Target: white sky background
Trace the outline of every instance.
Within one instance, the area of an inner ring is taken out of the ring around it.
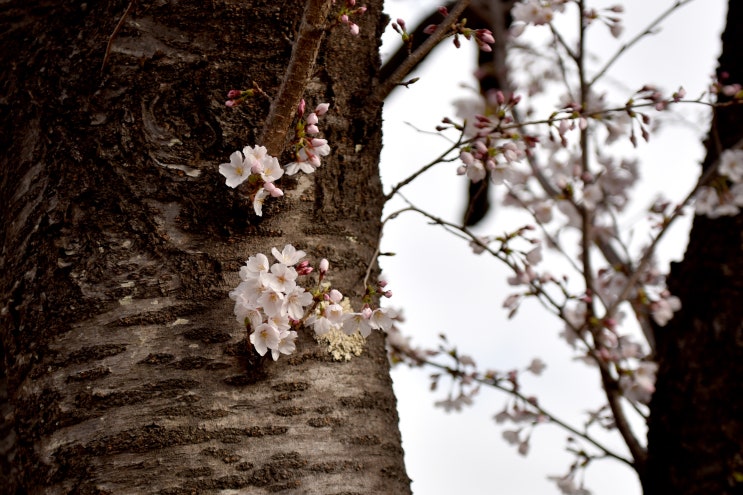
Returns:
[[[579,428],[586,417],[581,414],[604,403],[596,370],[572,361],[573,353],[558,335],[563,325],[533,301],[524,304],[512,321],[500,304],[511,291],[505,281],[508,271],[494,258],[473,255],[466,243],[410,212],[386,225],[382,250],[398,253],[380,260],[394,296],[388,303],[404,309],[403,332],[419,345],[435,347],[438,334],[443,331],[462,353],[472,355],[481,369],[507,370],[526,367],[534,356],[542,358],[549,366],[541,377],[522,376],[522,390],[537,395],[543,407]],[[474,406],[461,413],[446,413],[432,404],[445,397],[449,382],[441,381],[438,392],[429,392],[429,369],[393,369],[408,473],[415,495],[553,494],[559,491],[545,476],[565,474],[574,458],[565,451],[566,434],[553,425],[542,425],[532,433],[530,455],[521,458],[500,436],[512,424],[497,425],[491,417],[502,409],[508,398],[496,390],[482,389]],[[418,132],[408,124],[431,132],[444,116],[456,117],[450,102],[470,93],[459,85],[474,86],[475,48],[466,44],[457,51],[448,40],[414,73],[422,79],[408,90],[399,87],[386,103],[382,176],[387,190],[448,147],[446,140]],[[658,84],[668,95],[683,84],[692,99],[705,91],[716,66],[726,8],[725,0],[696,0],[666,19],[659,33],[646,39],[623,56],[609,75],[633,91],[648,83]],[[697,107],[679,111],[689,123],[670,126],[634,150],[624,146],[618,151],[640,157],[642,180],[624,224],[628,227],[646,218],[643,212],[660,190],[675,201],[681,199],[695,181],[704,152],[700,142],[709,127],[705,115]],[[455,175],[456,164],[443,164],[402,191],[414,204],[449,220],[459,221],[464,207],[465,178]],[[607,35],[607,28],[598,24],[590,30],[587,47],[594,54],[605,58],[674,2],[625,0],[625,32],[618,42]],[[616,461],[604,460],[589,467],[585,484],[596,495],[638,495],[641,491],[635,473]],[[438,3],[429,1],[387,0],[385,10],[392,18],[403,17],[410,27]],[[497,199],[490,197],[496,208],[478,230],[482,234],[499,233],[524,223],[513,209],[498,208]],[[689,224],[686,220],[670,233],[660,247],[664,262],[682,258]],[[399,39],[390,29],[382,49],[383,56],[393,53]],[[621,440],[610,434],[605,442],[624,453]],[[599,8],[614,5],[617,1],[588,1],[589,6]],[[615,91],[613,101],[622,104],[630,94]],[[396,199],[387,206],[387,214],[405,205]],[[529,28],[525,36],[544,34],[547,28]],[[641,232],[637,234],[638,244],[647,238]]]

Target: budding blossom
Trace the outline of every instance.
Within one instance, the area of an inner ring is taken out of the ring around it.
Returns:
[[[281,251],[273,247],[272,254],[276,261],[271,265],[267,256],[261,253],[251,256],[239,270],[240,284],[228,294],[235,302],[234,313],[238,322],[250,331],[249,341],[261,357],[270,351],[274,361],[282,354],[293,354],[296,349],[297,330],[303,325],[313,328],[315,335],[320,336],[333,331],[340,331],[349,336],[363,338],[368,337],[373,328],[388,332],[397,313],[389,309],[378,308],[373,309],[367,304],[358,312],[353,312],[348,299],[324,282],[311,292],[300,285],[299,277],[313,272],[308,262],[301,259],[307,254],[288,244]],[[322,275],[327,274],[328,264],[324,259],[320,264],[319,270]]]
[[[234,107],[242,103],[249,97],[254,96],[256,90],[252,89],[246,90],[241,90],[233,89],[228,92],[227,99],[224,104],[228,107]],[[259,93],[261,91],[258,89]]]
[[[456,48],[460,48],[461,44],[459,40],[460,35],[464,36],[468,41],[474,37],[476,43],[481,51],[488,52],[492,51],[491,44],[496,43],[493,34],[489,29],[472,29],[466,27],[466,18],[464,20],[455,24],[452,28],[454,33],[453,43]],[[399,28],[393,23],[394,29],[403,36],[403,41],[408,42],[411,38],[405,30],[405,26],[401,19],[398,19]],[[434,33],[439,26],[436,24],[430,24],[424,29],[424,33],[429,35]],[[449,13],[446,7],[439,7],[438,11],[443,17],[447,17]]]
[[[367,8],[366,6],[361,6],[356,9],[356,0],[346,0],[345,4],[341,9],[337,15],[337,21],[341,24],[348,26],[350,33],[355,36],[359,34],[360,30],[359,26],[351,20],[351,17],[356,15],[361,16],[366,12]]]
[[[310,113],[304,120],[299,121],[296,128],[295,160],[285,166],[286,174],[290,176],[295,174],[301,170],[305,173],[313,173],[321,164],[321,157],[326,156],[330,154],[330,147],[325,139],[310,137],[320,133],[317,124],[320,116],[324,115],[328,111],[329,103],[321,103],[316,107],[314,112]],[[299,110],[300,120],[303,115],[304,111],[304,99],[300,104]]]

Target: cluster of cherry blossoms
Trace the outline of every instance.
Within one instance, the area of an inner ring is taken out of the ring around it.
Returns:
[[[284,173],[277,158],[267,154],[266,148],[262,146],[246,147],[241,151],[236,151],[231,154],[229,163],[220,164],[219,171],[226,179],[226,184],[230,187],[235,188],[247,180],[252,185],[259,185],[253,197],[253,205],[255,213],[261,217],[263,203],[267,197],[278,197],[283,196],[283,191],[275,185],[274,181],[280,178]]]
[[[717,171],[720,177],[710,185],[700,187],[696,194],[695,208],[697,215],[705,215],[711,218],[716,218],[722,216],[734,216],[738,214],[743,206],[743,150],[725,150],[721,154]]]
[[[511,124],[513,120],[508,114],[520,100],[519,96],[511,95],[507,100],[501,91],[495,91],[488,95],[488,115],[482,114],[482,104],[476,106],[467,101],[461,100],[455,104],[458,106],[458,116],[465,120],[464,134],[471,138],[460,150],[460,159],[463,163],[457,169],[457,175],[465,175],[473,182],[478,182],[489,176],[490,180],[497,185],[503,184],[505,180],[516,180],[519,176],[511,166],[525,157],[530,141],[528,135],[516,140],[511,132],[501,130],[502,126]],[[451,120],[445,118],[444,123],[451,124]]]
[[[313,173],[321,164],[321,157],[326,156],[331,152],[327,140],[315,137],[319,132],[317,125],[319,120],[318,117],[322,116],[329,110],[329,103],[322,103],[317,106],[314,111],[304,117],[306,106],[305,101],[301,100],[298,109],[298,115],[300,119],[295,129],[296,135],[295,142],[294,161],[285,166],[287,175],[294,175],[300,170],[306,173]]]
[[[555,0],[551,1],[533,0],[524,0],[515,4],[511,10],[511,14],[514,22],[512,28],[513,34],[518,35],[522,33],[525,26],[529,24],[536,25],[543,25],[548,24],[553,20],[555,12],[563,12],[566,0]]]
[[[306,253],[288,244],[280,251],[274,247],[271,252],[276,262],[270,263],[268,257],[261,253],[251,256],[239,270],[240,284],[228,294],[235,302],[234,311],[237,321],[248,329],[250,342],[258,353],[263,357],[270,349],[273,360],[277,360],[281,354],[292,354],[296,349],[297,330],[304,325],[313,329],[315,335],[319,337],[332,332],[339,332],[347,336],[359,335],[366,338],[374,328],[386,332],[391,329],[395,312],[386,308],[373,309],[368,302],[359,312],[354,312],[347,298],[323,280],[330,267],[326,258],[320,261],[318,267],[319,278],[315,289],[307,290],[298,283],[300,278],[310,275],[314,270],[307,260],[302,260]],[[391,297],[391,292],[384,289],[386,282],[380,281],[375,288],[367,289],[368,300],[373,296]]]
[[[556,13],[564,12],[568,0],[523,0],[514,4],[511,13],[514,21],[511,26],[511,34],[516,37],[522,34],[527,25],[546,25],[552,22]],[[584,22],[588,25],[594,21],[598,21],[606,25],[609,29],[611,34],[616,38],[620,36],[624,29],[621,19],[616,15],[624,12],[624,7],[620,5],[614,5],[601,10],[586,8],[583,13]]]
[[[312,174],[321,164],[321,157],[330,154],[330,148],[325,139],[315,137],[319,132],[318,117],[324,115],[329,109],[329,103],[318,104],[314,111],[304,117],[306,103],[302,99],[297,109],[300,119],[296,126],[295,147],[295,160],[282,169],[277,158],[269,155],[266,148],[262,146],[246,147],[231,154],[229,163],[220,164],[219,171],[225,178],[227,186],[235,188],[247,181],[251,188],[254,210],[257,216],[262,216],[262,206],[267,197],[283,197],[283,191],[275,185],[275,181],[281,178],[284,174],[293,175],[300,171]],[[228,95],[231,99],[227,101],[227,106],[234,106],[244,99],[247,91],[231,90]]]

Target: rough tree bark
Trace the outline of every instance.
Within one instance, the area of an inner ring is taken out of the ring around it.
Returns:
[[[695,216],[684,261],[673,265],[668,281],[669,289],[681,299],[683,307],[666,327],[656,329],[657,353],[659,364],[658,378],[651,406],[648,439],[649,464],[643,478],[644,494],[726,495],[743,494],[743,311],[743,215],[712,219]],[[743,108],[736,105],[715,110],[703,168],[713,165],[722,150],[739,146],[743,135]],[[743,3],[730,1],[718,74],[728,73],[725,83],[743,83],[743,60],[739,54],[743,42]]]
[[[7,493],[252,493],[353,494],[411,492],[403,466],[396,412],[382,336],[374,334],[362,356],[340,364],[306,334],[299,337],[297,354],[274,363],[249,352],[245,332],[235,323],[227,291],[237,284],[237,270],[249,255],[289,243],[331,261],[333,283],[346,291],[357,290],[376,243],[381,209],[377,163],[381,142],[380,107],[368,104],[378,65],[378,41],[383,19],[380,0],[367,1],[369,10],[361,19],[361,37],[353,37],[341,26],[326,37],[306,97],[310,106],[327,100],[333,107],[321,123],[334,151],[315,175],[281,182],[287,196],[266,202],[263,219],[254,216],[249,197],[226,187],[216,168],[235,150],[256,142],[271,101],[257,96],[235,110],[224,108],[226,90],[256,84],[272,96],[281,82],[304,3],[234,0],[183,2],[177,0],[99,1],[9,0],[0,9],[1,174],[2,387],[0,491]],[[112,42],[109,60],[101,70],[109,39],[128,7],[132,6]]]

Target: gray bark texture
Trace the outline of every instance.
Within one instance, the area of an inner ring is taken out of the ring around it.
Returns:
[[[356,297],[379,234],[382,193],[377,169],[381,138],[381,107],[368,104],[378,68],[378,43],[384,18],[379,0],[367,1],[368,11],[360,20],[361,36],[355,38],[341,25],[326,35],[305,96],[309,107],[326,100],[332,108],[319,125],[334,150],[314,175],[281,179],[286,196],[266,201],[263,218],[253,215],[250,197],[225,185],[217,167],[234,151],[256,143],[272,102],[258,95],[233,110],[224,106],[226,91],[256,84],[272,97],[282,81],[303,12],[303,2],[224,0],[139,0],[130,5],[129,0],[8,0],[0,4],[0,205],[1,372],[0,377],[0,494],[232,493],[341,494],[410,494],[403,465],[397,415],[382,335],[374,333],[361,357],[338,363],[306,332],[299,334],[297,354],[274,361],[249,350],[245,330],[235,322],[227,292],[238,284],[237,270],[250,255],[289,243],[308,252],[311,261],[329,258],[334,286]],[[110,38],[110,56],[101,70]],[[292,158],[288,146],[281,163]]]

